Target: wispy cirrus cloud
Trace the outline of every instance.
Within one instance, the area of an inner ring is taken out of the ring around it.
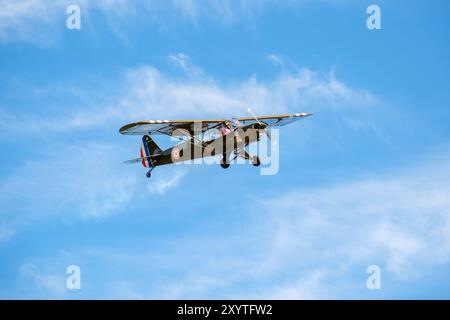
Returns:
[[[177,170],[165,172],[164,176],[157,178],[149,184],[138,166],[129,166],[123,163],[126,157],[138,154],[138,145],[130,144],[128,148],[125,143],[119,144],[106,141],[94,141],[79,140],[68,144],[60,144],[42,147],[35,151],[29,151],[34,155],[27,160],[20,161],[20,165],[12,172],[2,177],[0,184],[0,205],[3,209],[0,213],[0,243],[5,243],[12,239],[16,233],[28,228],[32,225],[42,223],[50,219],[58,219],[59,221],[86,220],[90,219],[101,220],[118,213],[129,207],[133,201],[138,201],[142,195],[138,190],[147,187],[150,194],[161,195],[178,186],[183,177],[187,174],[187,170]]]
[[[17,170],[2,178],[0,185],[0,203],[3,209],[0,215],[2,240],[6,241],[10,239],[14,233],[28,227],[32,224],[40,223],[49,219],[57,218],[61,220],[74,219],[101,219],[122,209],[135,195],[136,175],[130,172],[122,170],[122,154],[118,153],[121,147],[115,145],[85,141],[66,145],[60,145],[55,149],[42,147],[29,159],[21,162]]]
[[[61,18],[63,18],[65,1],[58,0],[54,1],[24,0],[25,1],[3,0],[0,3],[0,41],[12,42],[25,40],[35,43],[49,43],[46,37],[57,24],[58,19],[56,18],[59,11],[61,14]]]
[[[7,228],[15,231],[18,219],[30,223],[35,220],[41,220],[43,211],[57,214],[69,210],[75,210],[80,217],[101,218],[119,211],[130,203],[139,184],[136,172],[124,171],[122,162],[128,154],[131,159],[138,151],[123,146],[132,138],[123,139],[119,145],[113,137],[118,134],[118,128],[128,122],[150,119],[229,117],[245,115],[248,106],[252,107],[253,112],[260,114],[271,114],[293,112],[319,112],[323,110],[348,110],[353,117],[358,117],[358,110],[377,105],[378,99],[368,91],[353,88],[337,79],[333,72],[324,74],[305,68],[298,68],[292,71],[283,71],[271,80],[259,80],[255,74],[246,79],[223,82],[219,81],[193,64],[188,56],[183,54],[174,54],[167,57],[181,70],[182,74],[168,74],[152,66],[147,66],[126,71],[124,79],[106,86],[113,91],[92,90],[77,88],[67,90],[57,89],[33,90],[45,104],[57,105],[61,96],[71,101],[67,110],[39,109],[39,113],[32,111],[11,112],[5,107],[0,113],[0,129],[3,139],[21,134],[34,135],[35,140],[52,138],[51,145],[34,145],[28,151],[33,157],[21,162],[20,167],[5,175],[0,186],[1,191],[0,202],[5,207],[12,207],[13,211],[2,214],[2,221],[7,221]],[[155,194],[163,194],[179,185],[185,173],[175,171],[168,179],[152,181],[149,191]],[[66,139],[72,139],[76,133],[85,133],[89,137],[101,137],[96,140],[78,137],[68,145]],[[65,138],[61,140],[61,133],[65,133]],[[23,194],[24,189],[31,191]]]
[[[413,163],[404,168],[371,176],[349,178],[336,184],[309,189],[293,189],[287,193],[262,198],[256,197],[241,209],[240,222],[233,230],[215,231],[167,239],[150,251],[145,239],[139,238],[140,247],[131,252],[127,249],[110,252],[105,248],[91,249],[78,254],[86,259],[115,266],[115,278],[131,273],[141,275],[135,279],[111,281],[98,296],[113,298],[126,298],[125,293],[118,293],[114,288],[125,287],[132,297],[148,298],[187,299],[206,298],[309,299],[343,297],[352,298],[370,296],[366,286],[366,267],[373,264],[379,265],[382,271],[382,289],[376,296],[388,298],[394,292],[397,296],[414,290],[415,281],[450,263],[450,201],[447,196],[450,191],[448,157],[447,153],[437,159]],[[433,293],[434,286],[425,290]],[[142,283],[153,283],[149,287]],[[177,261],[184,261],[181,267]]]
[[[0,41],[5,42],[26,41],[42,45],[50,45],[65,28],[66,8],[70,5],[75,4],[81,7],[83,23],[82,28],[95,28],[95,23],[98,18],[106,22],[112,30],[122,36],[127,26],[136,24],[140,20],[154,25],[160,29],[164,29],[178,21],[185,21],[192,24],[198,24],[203,18],[225,25],[233,24],[239,21],[251,21],[262,13],[269,6],[295,6],[304,1],[279,1],[267,0],[263,1],[247,0],[230,0],[220,1],[208,0],[204,1],[194,0],[146,1],[142,0],[119,0],[115,1],[105,0],[94,1],[90,0],[24,0],[20,1],[8,0],[1,0],[0,5]],[[139,14],[144,14],[144,19],[135,19]]]
[[[217,280],[201,290],[207,297],[220,298],[215,292],[225,292],[233,297],[252,298],[333,298],[333,284],[341,281],[345,288],[365,288],[365,269],[368,265],[377,264],[383,269],[384,279],[400,279],[403,283],[403,290],[432,270],[450,264],[450,201],[446,195],[450,192],[448,152],[436,159],[422,161],[392,172],[384,172],[376,175],[345,180],[335,185],[305,190],[293,190],[286,194],[263,199],[248,205],[244,212],[251,212],[243,228],[238,228],[232,233],[219,238],[216,233],[213,238],[207,240],[203,238],[189,241],[189,248],[196,247],[195,242],[210,242],[210,247],[201,246],[203,253],[200,265],[206,266],[190,273],[187,278],[205,277]],[[246,290],[245,283],[254,281],[261,284],[258,290]],[[187,298],[197,295],[178,282],[186,291],[177,296]],[[183,247],[187,256],[200,257],[190,249]],[[389,281],[385,280],[383,287],[392,289]],[[242,247],[246,248],[244,256],[239,254]],[[220,257],[214,253],[219,247],[221,253]],[[363,276],[355,276],[356,269]]]
[[[281,55],[272,53],[267,56],[268,60],[272,62],[275,66],[278,66],[283,67],[284,65],[284,60],[282,56]]]
[[[368,90],[352,87],[337,78],[333,70],[327,73],[317,72],[305,67],[286,71],[282,70],[275,78],[268,80],[260,80],[256,74],[244,79],[233,80],[226,82],[220,81],[192,63],[187,55],[179,53],[169,55],[168,59],[183,71],[182,75],[168,74],[153,66],[145,66],[129,70],[124,73],[124,80],[112,84],[114,93],[84,92],[75,91],[74,100],[81,102],[62,114],[60,109],[53,117],[51,111],[41,118],[31,114],[8,113],[5,109],[0,114],[0,130],[12,132],[25,125],[30,131],[42,130],[55,132],[109,126],[117,126],[125,121],[156,119],[192,118],[248,116],[246,109],[251,106],[253,112],[260,114],[272,114],[306,112],[328,112],[334,115],[342,112],[343,122],[358,130],[364,127],[364,122],[360,117],[366,110],[381,105],[381,100]],[[110,98],[100,101],[95,100],[98,95]],[[52,99],[52,90],[47,98]],[[79,99],[80,94],[85,101]],[[21,126],[16,125],[19,121]]]
[[[61,299],[67,296],[67,292],[65,284],[65,278],[63,274],[55,274],[54,271],[52,272],[40,270],[35,264],[31,263],[25,263],[20,266],[19,270],[20,280],[26,283],[29,290],[27,295],[33,296],[34,294],[43,295],[47,296],[48,298]]]
[[[173,171],[171,176],[164,176],[158,177],[153,180],[151,184],[149,184],[148,189],[151,194],[155,193],[161,195],[178,186],[180,183],[182,179],[187,173],[187,172],[188,171],[179,169]]]
[[[168,57],[169,61],[170,61],[176,66],[181,68],[186,71],[187,71],[190,65],[191,65],[189,56],[186,55],[186,54],[179,52],[181,53],[169,54]]]

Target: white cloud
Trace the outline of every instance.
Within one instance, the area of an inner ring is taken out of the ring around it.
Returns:
[[[286,1],[282,2],[270,0],[261,1],[247,0],[236,1],[232,0],[219,1],[209,0],[204,1],[192,0],[151,1],[137,0],[74,0],[24,0],[20,1],[8,0],[1,0],[0,5],[0,41],[15,41],[26,40],[43,46],[53,42],[55,35],[62,32],[65,26],[64,22],[67,17],[65,10],[68,5],[75,4],[80,5],[82,14],[82,28],[95,28],[96,19],[106,20],[110,28],[120,36],[124,36],[124,29],[128,25],[137,23],[139,21],[149,22],[161,29],[174,24],[181,19],[197,25],[199,20],[204,18],[227,25],[243,20],[248,21],[261,14],[266,7],[273,6],[296,6],[296,1]]]
[[[300,69],[292,73],[283,72],[276,78],[270,81],[261,81],[254,75],[247,79],[226,84],[220,84],[210,76],[200,72],[195,72],[195,77],[191,74],[181,79],[171,77],[152,67],[142,67],[128,72],[124,86],[124,94],[120,99],[120,104],[113,109],[99,110],[94,113],[107,120],[116,117],[132,120],[153,118],[158,119],[209,117],[230,117],[238,115],[247,115],[246,110],[250,105],[254,112],[262,114],[273,114],[289,112],[317,111],[330,108],[338,109],[359,108],[376,105],[377,100],[370,92],[351,88],[336,78],[333,73],[324,75],[305,68]],[[78,119],[86,119],[88,126],[91,118],[100,123],[101,119],[81,115]]]
[[[275,298],[279,299],[318,298],[335,298],[344,294],[334,289],[346,290],[345,296],[355,298],[369,292],[365,287],[367,276],[366,267],[375,263],[380,266],[383,274],[382,286],[390,292],[406,292],[411,290],[416,280],[438,268],[448,265],[450,261],[450,183],[449,156],[444,156],[439,160],[398,170],[394,173],[385,172],[372,177],[353,178],[336,185],[322,187],[311,190],[294,190],[286,194],[250,202],[248,206],[241,209],[241,223],[231,232],[205,234],[165,240],[171,244],[164,247],[158,255],[144,250],[135,254],[115,252],[109,255],[104,248],[97,250],[102,259],[113,260],[115,264],[126,266],[125,270],[145,268],[151,274],[161,275],[162,270],[175,273],[177,277],[150,289],[140,287],[137,283],[129,282],[128,286],[149,298]],[[179,266],[175,261],[183,261],[183,267]]]
[[[151,66],[147,66],[127,71],[123,81],[115,84],[115,91],[108,101],[94,101],[101,92],[87,92],[81,95],[93,96],[84,99],[89,101],[89,105],[81,105],[64,114],[61,120],[61,111],[58,111],[58,116],[47,113],[41,118],[27,114],[10,114],[5,111],[0,112],[0,130],[10,133],[23,132],[22,128],[26,127],[28,132],[60,132],[109,126],[118,126],[127,122],[154,119],[195,118],[248,116],[246,111],[249,106],[255,114],[275,114],[286,113],[332,111],[331,115],[343,117],[341,122],[359,131],[364,126],[376,130],[374,124],[361,119],[358,112],[380,104],[377,98],[368,91],[351,87],[336,78],[334,72],[323,74],[303,67],[290,72],[282,72],[272,80],[259,80],[257,76],[253,75],[246,79],[230,81],[226,83],[222,83],[190,63],[189,57],[183,54],[176,54],[168,57],[187,71],[182,77],[169,75]],[[353,111],[340,114],[336,111]],[[108,105],[110,100],[114,101],[114,105]],[[91,107],[98,104],[102,107]],[[356,120],[359,126],[354,126]],[[49,98],[53,98],[50,91]]]
[[[93,143],[82,139],[68,146],[66,142],[56,139],[55,134],[70,133],[80,129],[89,130],[96,135],[103,130],[111,137],[110,131],[117,134],[119,126],[132,121],[152,119],[227,117],[245,115],[249,105],[256,114],[272,114],[290,112],[315,112],[332,107],[338,110],[351,110],[354,117],[359,116],[356,111],[376,104],[377,99],[368,91],[351,88],[337,79],[333,73],[323,74],[304,68],[282,73],[272,80],[263,81],[254,76],[241,80],[221,83],[189,62],[189,57],[183,54],[176,54],[170,57],[181,66],[197,72],[186,72],[180,77],[168,75],[151,66],[130,70],[125,74],[125,80],[112,86],[115,93],[72,89],[66,91],[59,89],[58,94],[64,93],[64,97],[74,97],[75,102],[71,111],[43,112],[43,117],[35,114],[0,111],[0,130],[4,139],[12,135],[22,134],[46,137],[52,136],[60,143],[41,150],[35,148],[30,150],[33,157],[3,179],[0,185],[0,203],[14,207],[18,212],[2,213],[2,220],[9,222],[4,226],[15,231],[10,222],[22,219],[29,222],[45,212],[60,212],[75,208],[81,216],[100,218],[118,211],[129,203],[136,187],[136,175],[130,175],[130,171],[123,168],[124,155],[136,152],[111,143]],[[185,173],[176,171],[170,180],[151,179],[149,190],[157,194],[163,194],[180,183]],[[43,101],[52,101],[55,90],[38,90]],[[131,139],[122,137],[123,145]],[[24,188],[30,191],[23,195]],[[44,192],[47,196],[42,198]]]
[[[284,60],[280,55],[276,54],[269,54],[267,57],[274,65],[282,67],[284,66]]]
[[[168,175],[167,173],[162,176],[158,176],[153,179],[149,182],[148,189],[151,194],[155,193],[161,195],[178,186],[183,178],[188,172],[184,170],[173,170],[172,174]]]
[[[251,106],[254,112],[267,113],[271,114],[285,112],[315,111],[331,107],[343,109],[347,108],[371,106],[378,101],[370,92],[351,88],[336,78],[333,72],[326,74],[321,74],[306,68],[299,69],[290,73],[284,72],[271,81],[260,81],[255,74],[247,79],[226,84],[222,84],[208,75],[201,73],[181,79],[173,78],[152,67],[144,67],[129,72],[125,86],[127,94],[121,100],[121,107],[123,111],[134,117],[146,117],[150,114],[164,118],[192,115],[203,115],[218,116],[242,114],[246,112],[247,106]]]
[[[163,244],[155,246],[155,239],[138,239],[139,245],[131,253],[129,249],[107,248],[90,249],[75,255],[83,261],[114,266],[114,277],[100,290],[95,293],[98,297],[186,299],[208,298],[261,299],[308,299],[346,297],[357,298],[370,297],[366,286],[366,266],[374,264],[381,266],[383,291],[379,295],[410,292],[420,279],[438,269],[447,266],[450,261],[450,176],[449,156],[443,156],[439,159],[416,164],[391,172],[381,172],[376,176],[348,179],[339,184],[306,190],[296,189],[286,194],[260,198],[252,197],[246,206],[240,208],[239,223],[231,230],[205,232],[164,239]],[[432,293],[432,288],[422,288]],[[438,280],[447,275],[439,275]]]
[[[283,6],[288,5],[293,5],[293,1],[287,1],[259,0],[225,0],[221,1],[207,0],[203,1],[195,0],[174,0],[174,8],[178,11],[185,17],[194,22],[198,22],[201,17],[209,18],[224,24],[228,25],[244,19],[250,21],[262,13],[265,8],[272,5],[279,5]]]
[[[288,284],[282,285],[278,285],[274,286],[273,290],[267,291],[269,292],[260,295],[262,299],[300,300],[311,299],[319,299],[323,298],[323,288],[321,288],[327,280],[327,272],[322,269],[317,269],[319,270],[314,270],[301,277],[300,279],[292,281],[291,279]]]
[[[424,239],[424,235],[416,235],[410,232],[406,232],[402,230],[400,225],[384,224],[378,224],[371,230],[371,234],[368,234],[368,239],[374,243],[374,245],[387,251],[386,269],[399,275],[406,274],[406,275],[410,272],[405,272],[410,266],[410,260],[413,260],[422,254],[424,250],[429,250]]]
[[[67,292],[65,285],[66,285],[66,280],[64,276],[60,275],[56,275],[52,273],[45,273],[38,269],[38,267],[32,263],[24,263],[19,269],[19,273],[23,282],[27,289],[27,294],[35,294],[39,297],[44,297],[58,299],[64,298]]]
[[[267,230],[273,229],[273,252],[289,253],[296,249],[298,256],[315,256],[315,252],[310,252],[321,247],[322,261],[332,258],[338,264],[343,261],[371,261],[384,267],[388,271],[402,278],[415,274],[415,269],[424,270],[428,266],[447,264],[450,260],[450,228],[450,200],[446,196],[450,191],[448,157],[444,157],[441,161],[413,167],[406,171],[344,183],[332,187],[313,190],[299,190],[263,203],[270,209]]]
[[[55,26],[55,17],[60,10],[62,18],[65,13],[63,3],[64,2],[59,0],[53,1],[27,0],[20,1],[8,0],[2,0],[0,3],[0,41],[7,41],[28,40],[37,43],[45,41],[47,42],[46,38],[48,29]],[[38,28],[35,26],[41,26]]]
[[[189,65],[190,65],[190,57],[185,54],[181,53],[178,53],[174,54],[169,54],[168,59],[175,65],[180,67],[185,70],[187,70]]]
[[[35,154],[16,171],[3,178],[0,184],[0,204],[3,209],[0,217],[2,238],[9,239],[13,231],[19,230],[31,224],[56,217],[61,220],[85,218],[101,219],[126,207],[135,195],[135,189],[137,185],[135,172],[124,164],[122,160],[123,155],[130,151],[118,145],[102,144],[85,141],[84,142],[61,145],[50,150],[40,150],[40,154]]]

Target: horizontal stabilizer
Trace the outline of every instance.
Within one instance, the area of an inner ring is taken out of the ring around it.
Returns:
[[[144,160],[151,160],[157,156],[161,155],[160,154],[156,154],[152,156],[141,157],[137,158],[124,161],[124,163],[132,164],[133,163],[142,162]]]

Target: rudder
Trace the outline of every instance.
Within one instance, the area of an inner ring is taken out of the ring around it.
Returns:
[[[140,151],[140,155],[142,159],[142,165],[147,168],[152,166],[150,157],[154,156],[161,153],[161,150],[154,140],[149,136],[145,134],[142,138],[142,143]]]

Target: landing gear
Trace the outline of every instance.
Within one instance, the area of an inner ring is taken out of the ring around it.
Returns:
[[[246,160],[250,160],[253,166],[258,167],[256,166],[260,166],[261,162],[259,157],[257,156],[253,156],[253,157],[248,154],[244,149],[243,151],[242,151],[236,155]]]
[[[225,157],[221,160],[220,165],[223,169],[227,169],[230,165],[229,160]]]
[[[151,173],[155,167],[154,166],[150,167],[150,168],[146,173],[146,177],[149,178],[151,177]]]
[[[252,156],[252,162],[253,166],[257,167],[258,166],[261,164],[260,158],[258,156],[254,156],[253,158]]]

